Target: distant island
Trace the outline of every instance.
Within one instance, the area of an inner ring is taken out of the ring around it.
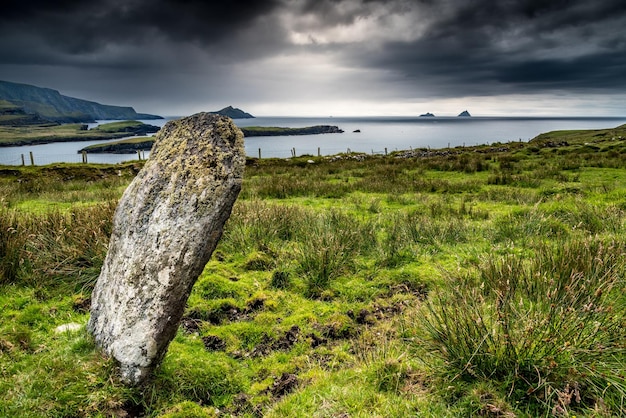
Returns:
[[[54,123],[88,123],[97,120],[113,120],[162,119],[162,116],[138,113],[131,107],[113,106],[62,95],[56,90],[25,84],[9,82],[0,80],[0,125],[11,126],[38,125]]]
[[[324,125],[318,125],[314,126],[298,128],[274,127],[266,127],[256,126],[240,128],[245,137],[264,136],[279,136],[302,135],[324,134],[331,133],[341,133],[345,132],[336,126]]]
[[[254,118],[254,116],[246,112],[245,112],[238,108],[233,108],[231,105],[220,110],[208,113],[217,114],[229,117],[232,119],[239,119]]]
[[[423,118],[434,118],[435,116],[436,115],[430,112],[428,112],[423,114],[422,114],[418,117]],[[466,110],[462,111],[457,117],[471,117],[470,113]]]

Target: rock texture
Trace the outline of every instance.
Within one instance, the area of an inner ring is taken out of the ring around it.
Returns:
[[[180,322],[189,293],[220,239],[224,225],[240,190],[245,162],[242,133],[228,117],[201,113],[183,119],[167,123],[157,135],[151,157],[125,192],[115,213],[113,230],[106,259],[92,296],[91,317],[87,326],[99,347],[119,362],[122,380],[130,384],[141,384],[163,358]]]

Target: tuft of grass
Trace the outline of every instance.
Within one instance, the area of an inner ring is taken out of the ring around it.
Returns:
[[[479,381],[486,380],[498,382],[512,399],[523,404],[533,414],[563,414],[602,404],[610,405],[611,410],[625,414],[626,378],[623,373],[626,333],[624,329],[625,302],[623,297],[624,281],[624,244],[587,239],[580,241],[571,241],[560,247],[542,246],[537,249],[533,258],[529,260],[516,256],[486,259],[475,276],[450,277],[450,290],[427,302],[427,313],[420,322],[428,334],[428,345],[444,363],[451,380]]]

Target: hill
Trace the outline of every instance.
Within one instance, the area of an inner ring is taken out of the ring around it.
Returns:
[[[237,119],[254,118],[254,116],[237,108],[233,108],[232,106],[229,106],[217,111],[210,112],[208,113],[217,114],[229,117],[233,119]]]
[[[44,120],[62,123],[92,122],[98,119],[128,120],[137,119],[161,119],[161,116],[137,113],[132,107],[127,107],[107,105],[62,95],[56,90],[24,84],[0,81],[0,100],[1,100],[21,109],[23,114],[35,115]]]

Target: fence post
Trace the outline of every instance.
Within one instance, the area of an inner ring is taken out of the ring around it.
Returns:
[[[25,166],[25,161],[24,154],[21,154],[22,167],[23,166]]]
[[[86,164],[87,162],[87,155],[86,151],[82,151],[82,162]]]
[[[318,152],[317,153],[319,158],[321,156],[320,147],[318,147],[317,150]]]
[[[385,154],[387,157],[388,152],[387,147],[385,147],[384,151],[385,149]]]
[[[139,150],[137,150],[137,153],[139,161],[141,161],[141,151]]]
[[[261,159],[262,157],[262,155],[261,148],[258,148],[258,158]]]
[[[34,163],[34,159],[33,152],[31,151],[29,152],[31,165],[32,166],[36,165]]]

